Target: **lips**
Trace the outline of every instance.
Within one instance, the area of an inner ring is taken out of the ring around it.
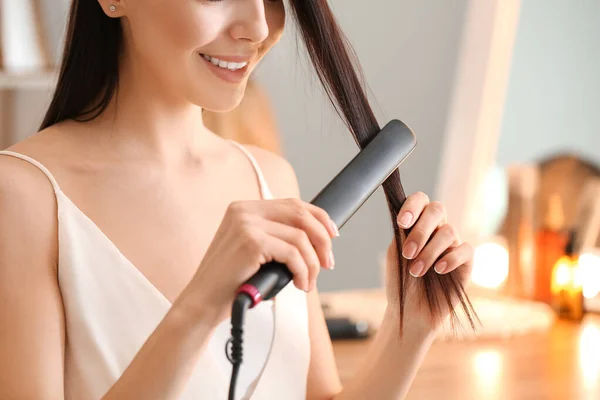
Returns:
[[[237,58],[241,61],[235,60],[225,60],[203,54],[199,54],[206,64],[209,70],[216,76],[228,83],[238,84],[244,81],[248,73],[249,67],[248,61],[245,61],[240,58]]]
[[[214,65],[220,68],[229,70],[234,71],[240,70],[244,68],[248,65],[248,61],[236,62],[222,59],[204,54],[200,54],[205,60],[210,62]]]

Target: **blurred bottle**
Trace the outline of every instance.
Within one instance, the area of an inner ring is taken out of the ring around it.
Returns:
[[[564,230],[564,212],[561,198],[558,193],[554,193],[549,198],[548,211],[541,227],[538,231],[536,237],[536,260],[535,283],[535,290],[534,299],[549,304],[552,302],[552,294],[551,290],[553,270],[557,261],[564,255],[568,240],[568,235]]]
[[[559,317],[572,320],[582,320],[584,312],[583,282],[579,265],[579,255],[575,250],[576,234],[573,230],[569,235],[568,241],[565,248],[564,255],[559,258],[555,264],[552,273],[551,291],[552,293],[552,305]]]

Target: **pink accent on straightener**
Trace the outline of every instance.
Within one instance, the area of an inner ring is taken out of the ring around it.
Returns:
[[[249,284],[243,284],[238,290],[236,294],[243,293],[247,294],[251,297],[253,304],[252,302],[251,308],[255,307],[258,304],[263,300],[262,295],[258,290],[257,288]]]

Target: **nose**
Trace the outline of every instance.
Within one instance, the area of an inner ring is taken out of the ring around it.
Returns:
[[[255,43],[261,43],[269,36],[269,29],[265,11],[264,0],[240,0],[235,3],[235,15],[231,30],[231,34],[234,39],[245,40]]]

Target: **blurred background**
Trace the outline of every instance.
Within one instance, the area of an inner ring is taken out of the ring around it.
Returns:
[[[329,0],[362,65],[372,104],[382,125],[393,118],[405,121],[417,135],[419,146],[400,168],[407,194],[422,191],[447,205],[449,219],[476,248],[476,263],[469,291],[483,324],[477,333],[444,329],[418,376],[409,398],[512,399],[600,399],[600,279],[600,2],[596,0],[565,1],[545,0],[367,1]],[[211,116],[216,131],[281,152],[295,167],[304,200],[310,200],[356,153],[357,147],[326,100],[289,20],[283,39],[257,70],[250,95],[239,109],[226,116]],[[322,273],[319,282],[332,333],[342,379],[350,377],[376,328],[385,305],[382,296],[382,259],[392,234],[383,193],[379,190],[344,228],[335,243],[336,271]],[[62,45],[69,0],[5,0],[1,1],[0,148],[4,148],[36,131],[51,95]],[[254,104],[253,116],[261,115],[260,123],[246,118]],[[260,136],[267,125],[272,141]]]

